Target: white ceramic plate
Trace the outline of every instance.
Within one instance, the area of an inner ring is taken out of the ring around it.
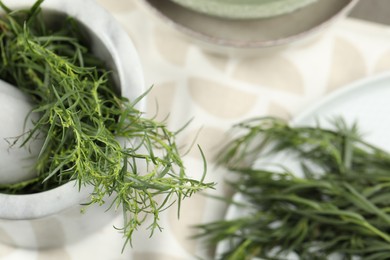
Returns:
[[[270,47],[279,47],[308,38],[321,32],[340,17],[344,17],[359,0],[319,0],[309,6],[288,14],[270,18],[260,19],[233,20],[214,17],[192,11],[170,1],[152,0],[139,0],[151,13],[162,21],[191,39],[207,50],[220,53],[244,53],[248,52],[252,54],[255,51],[264,50],[269,51]]]
[[[390,109],[390,73],[380,75],[364,79],[345,87],[331,94],[315,105],[296,117],[292,122],[293,125],[315,125],[317,121],[324,127],[331,127],[329,120],[335,117],[342,116],[348,124],[357,122],[360,130],[364,135],[365,140],[387,151],[390,151],[390,120],[388,116]],[[232,219],[243,215],[243,210],[233,205],[228,208],[226,219]],[[217,248],[217,256],[225,251],[227,245],[224,243],[220,243]],[[244,202],[243,198],[240,194],[236,194],[233,199],[238,202]],[[296,259],[292,256],[291,259]]]
[[[293,120],[293,124],[300,125],[313,125],[318,117],[322,126],[329,126],[328,119],[337,116],[342,116],[348,124],[357,122],[361,131],[364,135],[364,139],[390,152],[390,120],[388,120],[388,114],[390,110],[390,73],[384,74],[364,79],[343,88],[328,96],[319,103],[299,115]]]

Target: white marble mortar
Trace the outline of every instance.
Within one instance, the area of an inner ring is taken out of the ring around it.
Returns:
[[[62,246],[69,243],[76,242],[97,230],[112,220],[118,213],[112,211],[104,212],[110,203],[109,198],[106,204],[100,207],[96,206],[89,207],[84,215],[80,213],[81,207],[80,203],[87,202],[92,187],[83,187],[80,193],[74,181],[59,187],[45,192],[28,195],[12,195],[0,194],[0,242],[23,248],[46,248]],[[108,65],[115,73],[114,78],[123,96],[133,100],[139,96],[145,91],[142,70],[137,53],[131,41],[126,33],[118,24],[110,14],[102,8],[93,0],[46,0],[42,6],[43,10],[48,10],[62,13],[72,16],[85,26],[86,30],[90,37],[93,50],[98,56],[106,61]],[[27,8],[34,4],[36,0],[3,0],[5,4],[12,9]],[[146,103],[142,101],[137,105],[140,110],[144,109]]]

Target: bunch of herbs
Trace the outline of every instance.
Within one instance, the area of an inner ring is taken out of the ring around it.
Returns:
[[[219,156],[219,162],[237,175],[237,181],[230,183],[236,192],[242,195],[242,200],[228,202],[239,212],[247,211],[247,214],[238,214],[230,219],[199,225],[200,237],[206,238],[210,244],[225,243],[227,249],[220,259],[251,259],[257,257],[264,259],[288,259],[295,254],[301,259],[356,259],[388,259],[390,255],[390,154],[383,150],[366,142],[360,135],[356,124],[349,126],[340,118],[334,120],[331,128],[299,126],[292,127],[285,120],[269,117],[246,121],[236,126],[243,133],[229,144]],[[273,162],[260,159],[276,157]],[[300,167],[290,167],[294,163]],[[294,172],[289,168],[297,168]]]
[[[46,24],[41,7],[43,0],[39,0],[28,10],[11,10],[0,1],[4,14],[0,18],[0,78],[14,85],[31,97],[34,103],[33,113],[40,113],[40,119],[34,123],[32,131],[25,133],[21,145],[27,145],[36,138],[44,138],[43,145],[35,166],[37,174],[35,178],[21,183],[0,186],[1,193],[26,194],[48,190],[73,180],[77,182],[80,189],[89,184],[94,188],[90,203],[102,205],[108,196],[114,196],[113,209],[123,208],[124,222],[123,230],[127,242],[131,241],[132,233],[146,220],[145,215],[152,215],[151,230],[159,229],[159,213],[171,204],[173,198],[179,202],[195,193],[213,186],[213,184],[204,182],[206,167],[199,181],[186,176],[185,169],[175,139],[177,133],[168,130],[165,123],[146,118],[135,106],[143,96],[136,100],[128,100],[118,94],[103,61],[98,59],[91,51],[79,24],[72,17],[67,17],[53,28]],[[127,140],[129,145],[123,146],[119,139]],[[146,165],[147,171],[140,169],[139,164]]]

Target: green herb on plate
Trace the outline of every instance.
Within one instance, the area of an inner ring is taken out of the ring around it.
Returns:
[[[41,115],[31,132],[26,133],[26,141],[21,145],[28,145],[29,140],[36,138],[44,138],[44,143],[36,163],[36,178],[20,183],[9,185],[1,185],[0,189],[2,193],[27,194],[48,190],[73,180],[77,180],[80,190],[87,184],[95,187],[89,203],[103,205],[107,196],[114,196],[113,209],[122,208],[125,222],[123,229],[127,244],[131,239],[133,232],[146,220],[145,215],[150,215],[153,221],[150,227],[152,231],[159,228],[159,213],[170,205],[173,198],[179,202],[197,192],[213,186],[215,184],[204,182],[205,172],[199,181],[186,176],[185,169],[175,141],[176,133],[168,130],[165,124],[145,117],[135,106],[139,100],[131,100],[121,97],[110,78],[110,72],[105,66],[104,61],[98,59],[91,51],[79,24],[69,16],[51,28],[47,25],[40,7],[43,1],[39,0],[28,10],[10,10],[0,1],[1,6],[5,14],[0,17],[0,78],[16,86],[31,97],[35,105],[33,112]],[[126,140],[129,144],[125,147],[120,140]],[[146,173],[141,169],[140,165],[145,165]]]
[[[366,142],[360,135],[356,125],[349,126],[340,118],[333,121],[333,128],[329,129],[318,126],[290,126],[285,120],[270,117],[250,120],[242,123],[237,126],[243,133],[228,145],[220,155],[219,162],[237,174],[237,181],[230,183],[242,198],[237,202],[229,202],[236,213],[246,211],[246,214],[234,214],[232,218],[198,226],[200,230],[199,237],[205,238],[212,244],[222,243],[226,246],[221,259],[251,259],[255,257],[263,259],[287,259],[294,255],[302,259],[351,259],[356,256],[360,259],[389,259],[390,253],[390,154],[385,151]]]

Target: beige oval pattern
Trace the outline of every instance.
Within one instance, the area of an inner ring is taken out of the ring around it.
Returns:
[[[390,50],[382,55],[381,56],[378,60],[375,67],[375,72],[381,72],[390,71]]]
[[[38,252],[37,260],[54,260],[52,259],[59,260],[70,260],[72,259],[70,255],[62,248],[57,248],[59,249],[54,249],[42,250]]]
[[[365,61],[361,52],[349,41],[341,37],[336,37],[334,40],[334,47],[332,55],[332,59],[330,65],[330,73],[328,79],[327,91],[329,92],[334,90],[347,84],[352,82],[365,76],[367,72]]]
[[[2,259],[7,256],[11,254],[17,250],[9,246],[1,245],[0,246],[0,259]]]
[[[123,13],[133,11],[136,9],[136,4],[132,1],[134,0],[97,0],[97,2],[109,11],[115,13]]]
[[[66,240],[66,237],[64,229],[60,221],[54,217],[45,217],[47,218],[37,219],[31,220],[30,223],[35,235],[37,244],[38,246],[43,245],[50,245],[54,242],[54,245],[65,244]]]
[[[280,55],[273,56],[266,56],[250,59],[244,59],[238,62],[232,76],[242,81],[268,88],[280,90],[296,94],[304,94],[304,82],[301,74],[298,68],[290,61],[286,58]]]
[[[199,150],[197,145],[199,145],[205,155],[207,161],[210,162],[215,161],[217,155],[221,150],[224,145],[231,139],[229,135],[222,130],[217,128],[211,127],[205,127],[198,130],[194,130],[188,133],[184,138],[180,140],[180,144],[187,148],[190,145],[194,144],[188,154],[190,156],[197,158],[201,158],[201,154]]]
[[[184,258],[174,257],[176,256],[161,253],[145,252],[135,252],[132,259],[135,260],[187,260]]]
[[[209,113],[215,116],[226,119],[237,118],[242,116],[250,111],[256,103],[257,99],[256,95],[243,91],[237,90],[221,83],[200,78],[188,78],[188,85],[191,97],[199,106]]]
[[[285,119],[291,119],[291,115],[285,108],[274,102],[271,102],[268,108],[268,114],[272,116],[274,116]]]
[[[194,254],[197,246],[198,241],[194,239],[191,239],[191,236],[195,235],[197,230],[193,226],[201,223],[203,214],[205,208],[206,200],[205,196],[201,194],[196,194],[191,197],[186,199],[181,202],[180,214],[180,218],[178,220],[177,213],[177,207],[175,206],[169,208],[169,216],[170,230],[172,234],[185,250],[191,254]]]
[[[178,36],[175,32],[173,32],[168,28],[160,26],[156,26],[154,31],[153,31],[155,43],[155,47],[163,58],[167,61],[173,64],[182,66],[185,64],[190,44],[186,41]]]
[[[222,71],[226,70],[229,60],[229,58],[224,56],[219,55],[205,52],[203,52],[203,54],[206,60],[216,68]]]
[[[177,89],[177,84],[174,82],[166,82],[164,83],[159,83],[154,85],[147,97],[147,113],[148,117],[154,117],[158,120],[163,120],[167,118],[171,112],[172,106],[174,101],[174,97]]]
[[[6,245],[0,244],[0,258],[1,260],[4,256],[5,257],[15,251],[15,248]],[[0,237],[1,237],[7,241],[11,241],[12,239],[6,231],[0,228]]]

